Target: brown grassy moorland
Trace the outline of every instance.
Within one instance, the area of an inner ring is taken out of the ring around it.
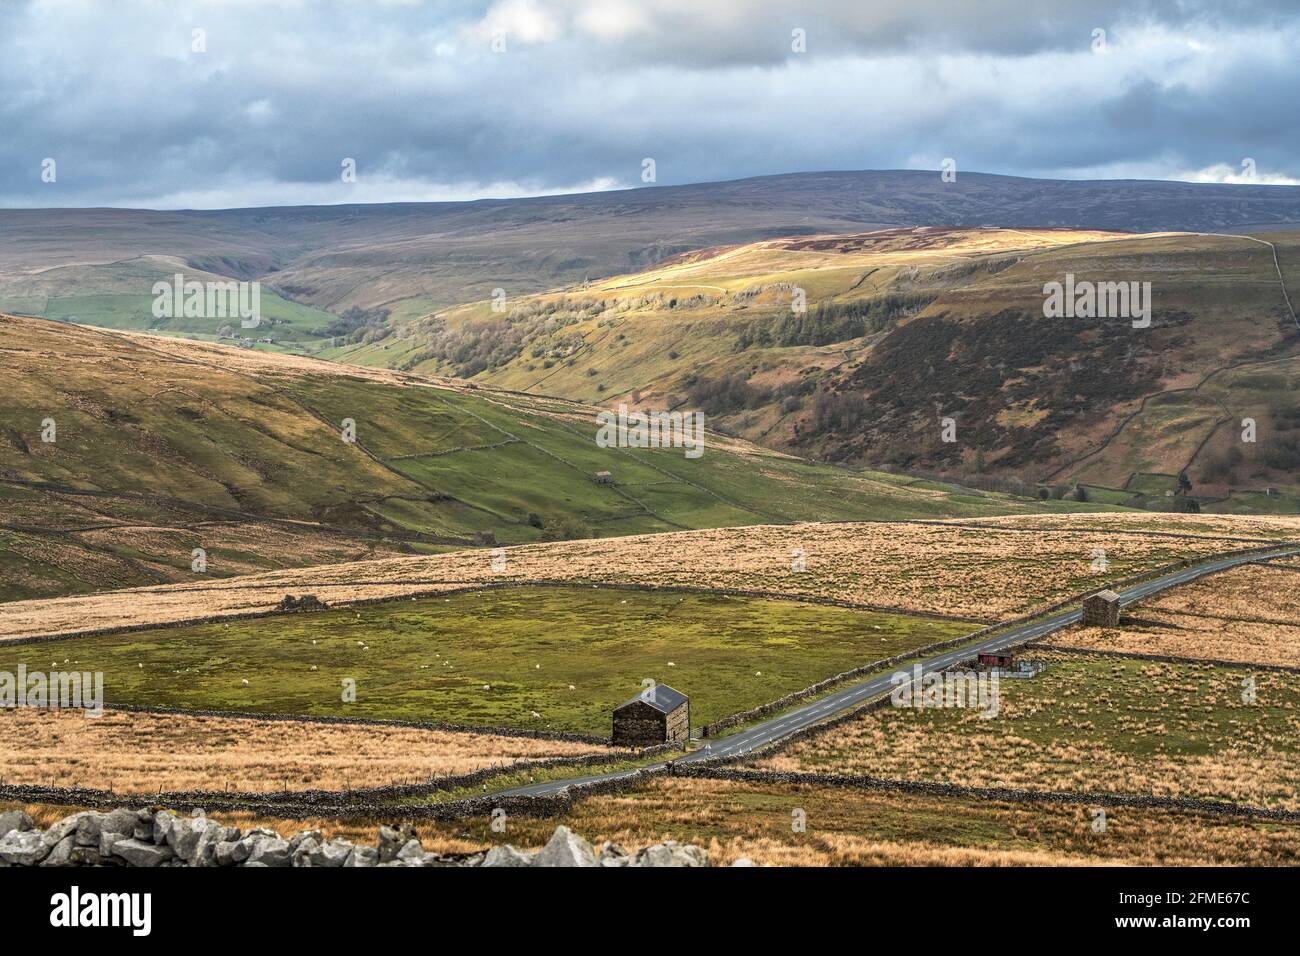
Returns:
[[[888,706],[804,740],[753,765],[776,770],[869,775],[974,786],[1137,794],[1208,799],[1300,810],[1300,676],[1267,672],[1255,674],[1204,665],[1164,664],[1121,659],[1034,652],[1048,666],[1045,672],[1029,680],[1002,680],[997,716],[981,718],[975,710],[951,707],[920,710]],[[1242,699],[1248,677],[1256,684],[1253,704]]]
[[[1092,515],[1073,515],[1067,529],[1023,530],[976,523],[813,523],[721,529],[527,545],[506,549],[505,571],[495,571],[487,549],[428,556],[392,558],[269,572],[199,585],[174,585],[71,597],[0,604],[0,636],[13,637],[172,623],[270,610],[287,593],[311,592],[331,604],[435,592],[490,582],[560,581],[761,590],[801,597],[830,598],[921,613],[939,613],[978,620],[1005,619],[1137,572],[1244,546],[1217,534],[1207,534],[1197,522],[1176,537],[1117,529],[1107,521],[1096,532],[1088,530]],[[1230,528],[1235,536],[1267,537],[1277,532],[1277,520],[1218,517],[1212,527]],[[792,555],[799,548],[805,554],[806,572],[792,573]],[[1108,563],[1104,573],[1092,569],[1095,549],[1104,549]],[[1161,516],[1161,527],[1176,532],[1185,524],[1173,516]]]
[[[1117,628],[1073,628],[1057,633],[1047,643],[1096,650],[1300,667],[1300,568],[1251,565],[1235,568],[1168,591],[1126,609]]]
[[[0,709],[0,779],[9,784],[76,786],[136,794],[189,790],[263,791],[360,788],[427,781],[431,777],[463,774],[486,767],[560,756],[614,752],[594,744],[375,725],[277,721],[105,710],[101,717],[89,718],[76,710]]]

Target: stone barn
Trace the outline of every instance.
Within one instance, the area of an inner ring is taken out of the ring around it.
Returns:
[[[635,697],[614,709],[612,743],[616,746],[645,747],[670,742],[686,745],[690,731],[690,714],[689,697],[664,684],[658,684],[644,690]]]
[[[1119,595],[1110,590],[1104,590],[1085,599],[1083,603],[1082,622],[1084,626],[1090,626],[1110,628],[1117,627],[1119,623]]]

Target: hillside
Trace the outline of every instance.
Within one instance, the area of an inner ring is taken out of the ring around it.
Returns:
[[[1131,234],[1063,229],[910,229],[773,240],[680,255],[650,270],[510,302],[502,314],[483,301],[402,326],[396,336],[327,353],[347,361],[391,365],[601,403],[705,409],[715,423],[760,443],[807,457],[916,472],[1019,479],[1063,490],[1085,482],[1100,499],[1162,509],[1185,471],[1201,506],[1223,510],[1297,510],[1300,497],[1293,475],[1300,460],[1300,409],[1294,402],[1300,329],[1287,301],[1300,286],[1300,238],[1293,232],[1227,237],[1184,233]],[[1151,327],[1134,329],[1129,318],[1044,318],[1044,285],[1069,273],[1082,281],[1151,283]],[[1240,420],[1256,420],[1258,442],[1240,442]],[[957,441],[943,442],[941,418],[957,421]],[[805,314],[791,308],[800,289],[808,301]]]
[[[72,327],[37,319],[0,316],[0,515],[0,600],[87,592],[115,587],[193,580],[192,550],[207,550],[207,576],[220,576],[416,551],[787,521],[1001,514],[1027,510],[1032,502],[937,484],[810,464],[712,433],[701,458],[687,459],[681,449],[600,449],[595,442],[595,409],[575,403],[517,395],[494,389],[163,337]],[[344,419],[356,422],[356,443],[341,439]],[[611,470],[612,484],[595,484],[592,475]],[[54,422],[53,442],[43,441],[47,418]]]
[[[158,324],[141,304],[155,276],[170,277],[177,262],[188,270],[263,282],[269,291],[308,308],[270,330],[277,340],[316,341],[333,336],[330,318],[356,308],[354,326],[424,315],[434,310],[490,296],[497,287],[512,297],[644,269],[679,253],[770,238],[928,225],[1085,228],[1130,231],[1284,229],[1300,226],[1300,188],[1131,181],[1051,181],[962,172],[955,183],[943,183],[937,172],[893,170],[796,173],[733,181],[525,199],[459,202],[167,211],[112,209],[0,210],[0,310],[123,327],[152,328]],[[193,335],[210,332],[166,325],[165,330]]]

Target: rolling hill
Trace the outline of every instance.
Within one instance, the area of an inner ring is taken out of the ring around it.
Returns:
[[[137,307],[152,281],[144,274],[124,286],[123,269],[168,275],[174,261],[194,271],[262,282],[281,297],[338,316],[351,309],[406,319],[487,296],[500,287],[511,297],[647,268],[679,253],[782,236],[846,233],[890,227],[935,226],[1061,227],[1130,231],[1284,229],[1300,226],[1300,188],[1137,181],[1052,181],[961,172],[956,182],[944,183],[936,172],[895,170],[797,173],[732,181],[537,198],[450,203],[379,204],[188,211],[109,209],[0,210],[0,310],[135,328],[155,328],[151,315]],[[300,316],[294,341],[327,335],[328,318]]]
[[[1101,499],[1157,509],[1184,505],[1177,476],[1187,472],[1201,506],[1226,510],[1295,510],[1299,507],[1300,409],[1292,398],[1300,373],[1300,325],[1290,307],[1300,280],[1300,235],[1285,232],[1248,236],[1183,233],[1132,234],[1091,230],[922,228],[769,240],[678,255],[655,268],[509,302],[500,313],[486,300],[398,326],[396,334],[324,353],[349,362],[386,365],[608,404],[703,409],[720,428],[804,457],[909,471],[1036,482],[1060,491],[1084,482]],[[1092,282],[1151,283],[1151,326],[1135,329],[1130,318],[1045,318],[1044,286],[1068,275]],[[1256,421],[1256,443],[1240,441],[1243,418]],[[945,442],[940,422],[947,416],[956,422],[956,441]],[[806,296],[806,312],[795,312],[795,296]]]
[[[1201,508],[1300,511],[1300,408],[1289,397],[1300,379],[1291,302],[1300,250],[1291,228],[1300,225],[1300,191],[1293,187],[1212,185],[1138,181],[1056,182],[964,173],[952,184],[927,171],[807,173],[728,182],[501,201],[165,212],[116,210],[0,210],[0,308],[72,323],[216,341],[223,333],[220,320],[153,318],[151,284],[183,270],[190,279],[259,279],[268,324],[257,351],[306,353],[354,365],[431,375],[591,403],[703,409],[717,429],[798,457],[943,477],[1025,493],[1070,493],[1081,482],[1099,502],[1161,508],[1186,506],[1178,475],[1187,473]],[[1066,276],[1153,283],[1154,322],[1143,332],[1092,320],[1042,320],[1043,284]],[[392,484],[431,482],[408,433],[388,451],[402,460],[378,468],[383,501],[352,516],[360,525],[393,524],[445,539],[496,526],[472,507],[450,522],[443,505],[435,520]],[[1255,419],[1261,439],[1249,447],[1233,439],[1232,422]],[[188,491],[239,507],[204,474]],[[487,446],[513,431],[495,420],[474,438]],[[338,420],[334,386],[311,399]],[[581,513],[590,521],[627,520],[614,510]],[[942,441],[941,419],[958,423],[958,441]],[[276,495],[235,480],[240,496]],[[296,516],[323,520],[312,508],[344,506],[312,502]],[[790,311],[796,290],[808,300],[805,314]],[[550,503],[535,494],[526,514]],[[690,525],[678,516],[654,527]]]
[[[384,555],[546,540],[791,521],[1002,514],[1031,509],[1030,501],[927,482],[811,464],[714,433],[700,458],[685,458],[682,449],[598,448],[594,407],[484,387],[158,336],[74,327],[39,319],[0,316],[0,505],[0,601],[195,578],[193,549],[207,551],[206,575],[219,576]],[[356,443],[342,440],[346,419],[355,422]],[[594,472],[612,471],[611,484],[596,484]]]

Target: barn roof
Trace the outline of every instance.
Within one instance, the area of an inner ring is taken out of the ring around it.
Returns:
[[[1091,596],[1093,597],[1102,599],[1108,602],[1119,600],[1119,595],[1115,592],[1108,589]]]
[[[646,688],[638,695],[620,705],[619,709],[638,702],[644,703],[666,714],[675,710],[688,700],[687,696],[664,684],[657,684],[652,687]]]

